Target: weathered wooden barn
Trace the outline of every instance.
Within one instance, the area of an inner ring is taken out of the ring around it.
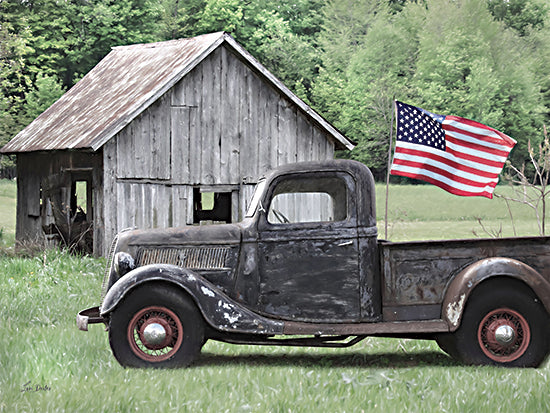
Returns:
[[[18,186],[16,239],[21,242],[52,237],[88,245],[96,255],[104,254],[116,232],[127,227],[143,228],[177,226],[204,222],[236,222],[242,218],[255,183],[265,170],[285,163],[333,158],[335,149],[353,149],[353,144],[288,89],[228,34],[220,32],[191,38],[155,43],[116,47],[77,84],[1,149],[0,153],[17,155],[17,178]]]

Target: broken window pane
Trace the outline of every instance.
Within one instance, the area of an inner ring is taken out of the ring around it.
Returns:
[[[232,192],[201,192],[200,188],[194,188],[193,197],[193,223],[197,224],[209,222],[212,223],[230,223],[232,215]]]

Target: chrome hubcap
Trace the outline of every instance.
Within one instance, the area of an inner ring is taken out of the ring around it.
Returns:
[[[513,328],[509,325],[501,325],[496,329],[495,334],[495,338],[498,343],[502,345],[506,345],[511,343],[515,340],[516,334]]]
[[[181,348],[183,341],[183,326],[179,318],[173,311],[161,306],[148,306],[137,312],[129,323],[127,330],[127,336],[128,342],[133,353],[142,360],[155,363],[165,361],[174,356]]]
[[[151,323],[146,326],[143,331],[143,340],[149,345],[153,346],[157,346],[162,344],[166,338],[166,330],[161,324],[157,323]]]
[[[490,312],[481,320],[478,328],[477,337],[480,347],[484,354],[491,360],[498,363],[507,363],[515,361],[524,355],[531,342],[531,332],[527,321],[522,314],[514,310],[507,308],[499,308]]]

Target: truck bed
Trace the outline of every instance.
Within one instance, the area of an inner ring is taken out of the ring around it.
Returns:
[[[454,275],[473,263],[485,258],[496,257],[504,257],[516,259],[528,265],[544,276],[550,269],[550,237],[515,237],[511,238],[472,239],[402,242],[379,241],[379,246],[382,278],[381,279],[383,321],[418,320],[433,320],[441,317],[441,304],[447,287]]]

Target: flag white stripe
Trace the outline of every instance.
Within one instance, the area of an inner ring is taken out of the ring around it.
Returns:
[[[510,150],[509,146],[502,145],[491,142],[489,142],[460,133],[461,132],[445,130],[446,135],[448,135],[460,140],[471,143],[487,147],[488,148],[497,150],[505,152],[509,152]]]
[[[486,177],[478,175],[474,173],[467,172],[463,170],[455,168],[446,164],[442,162],[421,156],[409,155],[411,154],[396,153],[394,159],[398,159],[406,161],[413,162],[430,165],[446,171],[457,176],[476,182],[485,183],[498,182],[498,173],[493,177]]]
[[[494,130],[492,130],[474,126],[466,123],[461,122],[455,119],[451,120],[445,118],[442,123],[445,124],[450,125],[455,127],[478,135],[482,135],[490,137],[501,140],[504,139]],[[511,141],[516,142],[512,137],[508,137]],[[512,150],[508,145],[505,150]]]
[[[498,175],[502,168],[483,164],[456,157],[456,156],[428,146],[405,142],[403,141],[398,141],[397,146],[412,150],[420,151],[433,154],[450,160],[466,166],[486,172],[491,173]],[[395,157],[398,153],[396,150]]]
[[[392,171],[398,171],[410,174],[420,175],[427,176],[437,181],[460,190],[480,194],[484,192],[492,193],[494,189],[492,185],[487,185],[484,187],[477,187],[464,184],[436,173],[419,168],[401,165],[395,165],[395,163],[392,167]]]
[[[474,149],[457,144],[447,141],[446,144],[447,147],[457,152],[463,153],[469,155],[475,156],[480,158],[504,164],[507,158],[507,157],[500,156],[495,154]]]

